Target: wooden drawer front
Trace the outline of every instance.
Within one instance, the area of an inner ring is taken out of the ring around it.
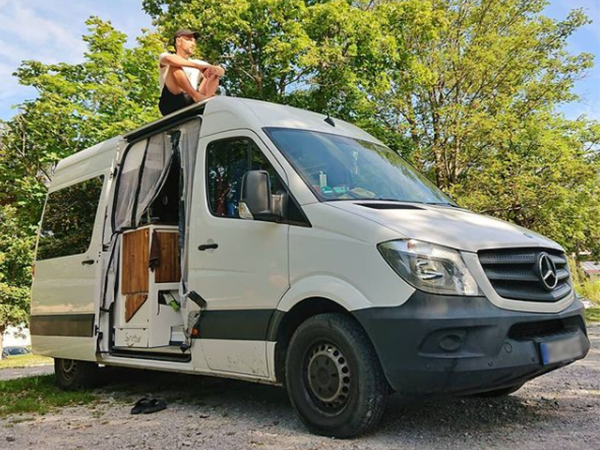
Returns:
[[[181,277],[178,244],[178,233],[170,232],[156,232],[153,238],[158,240],[159,250],[158,264],[155,269],[155,283],[169,283],[178,282]]]
[[[149,229],[143,229],[132,232],[123,234],[122,289],[122,294],[131,294],[135,293],[148,292],[149,282]]]
[[[129,322],[131,319],[140,308],[144,304],[148,297],[148,293],[138,293],[136,294],[130,294],[126,296],[125,309],[125,321]]]

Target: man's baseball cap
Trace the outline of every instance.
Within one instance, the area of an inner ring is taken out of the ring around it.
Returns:
[[[175,45],[175,42],[178,37],[185,36],[192,36],[196,39],[198,39],[200,35],[199,32],[190,30],[188,29],[180,29],[174,34],[173,41],[173,45]]]

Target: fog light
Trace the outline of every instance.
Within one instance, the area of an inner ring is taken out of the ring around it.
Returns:
[[[463,343],[463,337],[456,334],[448,334],[441,338],[439,342],[439,345],[442,350],[449,352],[453,352],[459,350]]]

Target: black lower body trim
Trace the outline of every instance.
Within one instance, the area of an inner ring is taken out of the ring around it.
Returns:
[[[94,337],[94,314],[65,314],[63,315],[34,315],[30,317],[30,331],[32,336],[50,336],[73,337]]]
[[[269,323],[275,310],[267,309],[269,310],[208,310],[202,312],[199,322],[196,326],[199,332],[196,338],[205,339],[242,340],[266,341],[269,327]]]
[[[459,297],[432,295],[416,291],[406,303],[398,307],[371,308],[352,312],[366,330],[374,345],[389,383],[397,391],[409,393],[455,393],[465,394],[495,390],[518,385],[543,374],[582,358],[588,353],[590,344],[586,334],[582,303],[577,300],[563,312],[554,314],[511,311],[495,307],[486,297]],[[570,360],[546,365],[542,361],[540,343],[577,336],[581,342],[581,354]],[[511,334],[511,330],[526,328],[519,324],[527,324],[528,333]],[[560,321],[562,326],[555,334],[556,321]],[[534,333],[537,329],[546,330],[541,336]],[[551,326],[545,327],[543,322],[551,322]]]

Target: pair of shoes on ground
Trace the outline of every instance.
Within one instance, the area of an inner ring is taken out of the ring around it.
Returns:
[[[131,410],[131,414],[148,414],[160,411],[166,409],[167,405],[165,401],[161,399],[154,399],[143,398],[138,400],[134,406]]]

